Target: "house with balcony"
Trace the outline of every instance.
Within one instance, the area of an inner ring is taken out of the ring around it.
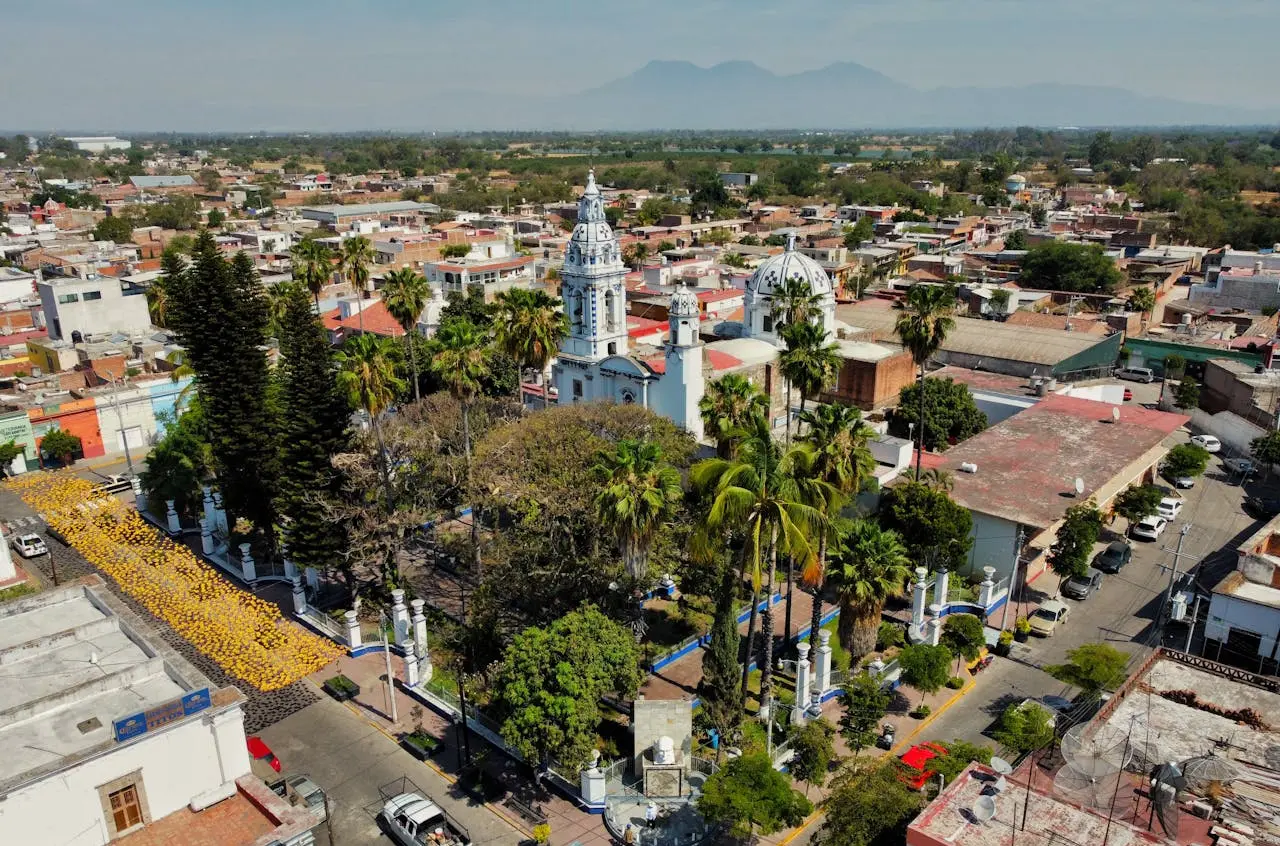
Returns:
[[[477,293],[487,302],[493,302],[499,293],[516,288],[531,288],[535,286],[534,266],[536,261],[534,256],[518,254],[509,240],[499,238],[490,240],[478,240],[472,243],[469,253],[462,257],[426,262],[423,269],[427,279],[445,295]]]

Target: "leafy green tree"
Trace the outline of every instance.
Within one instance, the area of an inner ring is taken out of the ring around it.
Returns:
[[[837,633],[841,644],[854,661],[873,650],[885,601],[901,594],[912,571],[905,547],[896,532],[882,529],[874,520],[855,520],[842,535],[838,545],[828,563],[827,582],[833,590],[840,609]]]
[[[846,680],[841,701],[843,712],[840,721],[840,729],[848,744],[855,752],[873,746],[879,734],[880,722],[885,715],[893,695],[883,688],[880,682],[864,671]]]
[[[729,373],[709,383],[703,396],[699,401],[699,409],[706,433],[715,440],[718,458],[731,459],[735,442],[754,416],[767,416],[769,409],[769,398],[744,375]]]
[[[505,651],[493,680],[492,715],[500,722],[502,737],[528,761],[545,764],[554,759],[571,768],[587,764],[596,740],[596,727],[601,719],[599,701],[605,693],[614,693],[625,699],[634,696],[641,680],[638,649],[631,631],[606,617],[597,607],[586,605],[543,628],[529,627],[515,637]]]
[[[1051,714],[1047,709],[1033,702],[1009,705],[1002,714],[998,726],[993,735],[994,739],[1006,748],[1021,753],[1027,753],[1045,747],[1054,739],[1054,727]]]
[[[1269,465],[1280,463],[1280,431],[1273,430],[1251,442],[1251,454],[1258,462]],[[1193,445],[1181,445],[1172,449],[1166,459],[1166,469],[1171,462],[1175,451],[1185,446],[1200,450],[1204,455],[1204,461],[1201,465],[1201,473],[1207,463],[1209,455],[1207,451]]]
[[[559,349],[568,332],[568,323],[562,309],[562,301],[542,292],[516,288],[497,295],[497,314],[494,324],[496,346],[523,369],[533,370],[544,377],[542,403],[544,409],[549,406],[548,392],[547,366]],[[517,396],[519,396],[519,384],[521,380],[517,380]]]
[[[440,248],[439,252],[441,259],[461,258],[465,256],[470,252],[471,248],[469,244],[446,244]]]
[[[811,159],[803,158],[796,158],[779,167],[775,172],[773,177],[788,194],[801,197],[810,196],[814,190],[820,177],[816,161]]]
[[[944,568],[955,571],[965,563],[972,543],[970,536],[973,524],[972,513],[951,499],[946,492],[918,482],[910,482],[891,486],[883,493],[880,516],[882,526],[898,533],[907,549],[909,560],[933,569]]]
[[[1011,298],[1011,291],[1006,288],[997,288],[991,291],[990,307],[993,312],[1000,315],[1007,315],[1009,312],[1009,305]]]
[[[1004,240],[1004,247],[1008,250],[1026,250],[1028,247],[1027,235],[1025,230],[1019,229],[1010,233]]]
[[[485,302],[482,293],[472,290],[464,295],[455,293],[448,296],[446,306],[442,311],[440,320],[442,325],[457,319],[465,319],[476,327],[483,330],[490,330],[493,325],[497,306]]]
[[[405,333],[405,342],[411,367],[412,384],[415,401],[421,400],[420,383],[414,338],[417,333],[417,324],[431,297],[431,284],[420,274],[408,266],[388,272],[384,277],[382,300],[388,312]]]
[[[1131,523],[1136,522],[1147,516],[1157,513],[1157,509],[1164,494],[1162,490],[1152,485],[1142,485],[1132,484],[1116,496],[1113,502],[1113,511]]]
[[[908,385],[901,390],[898,405],[893,420],[895,431],[901,435],[908,435],[912,424],[919,430],[920,411],[924,413],[923,439],[926,447],[934,451],[945,449],[950,439],[962,441],[984,430],[987,426],[987,417],[977,406],[968,385],[948,378],[927,378],[920,382]],[[923,403],[920,396],[921,383],[924,387]]]
[[[970,662],[977,659],[985,645],[985,636],[982,622],[977,616],[970,614],[950,614],[944,618],[941,643],[957,657],[957,664],[961,658]]]
[[[1149,287],[1143,287],[1132,290],[1128,302],[1129,308],[1146,315],[1151,313],[1156,304],[1156,295],[1154,290]]]
[[[872,846],[905,842],[907,825],[925,804],[923,794],[912,790],[900,779],[893,763],[873,758],[858,758],[844,768],[834,781],[829,795],[824,804],[825,817],[818,839],[819,843],[835,846]]]
[[[279,340],[282,354],[283,406],[279,511],[284,519],[284,540],[291,559],[299,568],[313,567],[324,572],[336,565],[343,568],[350,595],[354,597],[354,575],[339,562],[345,562],[346,536],[341,524],[331,519],[322,506],[322,497],[336,495],[342,481],[331,460],[347,448],[349,441],[349,408],[338,386],[328,336],[301,285],[290,284]]]
[[[920,691],[925,696],[935,693],[944,686],[950,677],[951,652],[944,645],[932,646],[925,644],[913,644],[904,648],[898,657],[903,682]]]
[[[649,246],[644,242],[640,241],[629,245],[623,251],[623,262],[634,269],[639,270],[648,256],[649,252]]]
[[[992,750],[989,746],[974,744],[957,738],[942,744],[947,751],[930,761],[930,768],[943,777],[948,784],[955,778],[971,763],[976,761],[989,766],[992,756]]]
[[[828,385],[836,380],[843,362],[836,344],[827,340],[827,331],[821,324],[807,320],[786,325],[781,332],[786,346],[780,357],[781,370],[788,380],[788,388],[793,385],[799,389],[801,401],[800,413],[804,415],[808,398],[816,396]],[[788,419],[788,433],[792,425]]]
[[[1098,245],[1087,245],[1055,240],[1050,240],[1031,247],[1023,260],[1019,284],[1027,288],[1078,293],[1108,293],[1113,291],[1124,281],[1124,275]]]
[[[1175,405],[1183,409],[1194,409],[1199,406],[1200,386],[1196,380],[1190,376],[1184,374],[1177,387],[1174,394]]]
[[[812,811],[812,805],[802,794],[791,788],[788,778],[774,768],[767,755],[759,751],[732,759],[705,782],[697,803],[698,812],[709,822],[726,827],[731,836],[741,839],[752,838],[756,833],[769,834],[782,828],[798,825]]]
[[[1162,469],[1167,478],[1195,477],[1204,473],[1211,456],[1207,450],[1194,444],[1187,443],[1174,446],[1166,456]],[[1268,446],[1273,452],[1268,453],[1280,462],[1280,435],[1269,440],[1274,447]],[[1258,454],[1258,442],[1268,440],[1269,436],[1253,441],[1254,456],[1260,461],[1266,460],[1263,456]]]
[[[824,784],[831,766],[836,759],[834,744],[835,729],[826,719],[818,718],[807,722],[793,733],[790,740],[793,756],[789,768],[793,778],[809,786],[816,785],[820,787]]]
[[[1078,688],[1091,697],[1096,697],[1103,691],[1116,689],[1126,680],[1129,655],[1105,643],[1096,642],[1085,644],[1067,652],[1067,662],[1063,664],[1046,666],[1045,671],[1058,680]]]
[[[1094,547],[1098,540],[1103,522],[1103,516],[1091,498],[1085,502],[1068,508],[1048,557],[1049,568],[1060,577],[1060,584],[1070,578],[1085,575]]]
[[[131,241],[133,226],[126,217],[112,215],[104,218],[97,223],[93,230],[94,240],[119,243],[123,244]]]
[[[703,677],[699,689],[704,712],[721,737],[720,752],[742,722],[744,707],[743,695],[740,686],[740,668],[738,660],[740,641],[738,629],[736,600],[738,579],[734,567],[721,560],[721,582],[716,594],[716,605],[710,632],[710,641],[702,656]]]
[[[215,229],[222,226],[226,219],[226,215],[218,208],[214,208],[209,211],[206,217],[206,224],[208,228]]]
[[[147,456],[145,469],[139,474],[143,489],[152,502],[175,501],[175,509],[179,514],[188,515],[195,513],[202,499],[201,486],[212,471],[212,458],[205,428],[203,412],[198,401],[191,404],[186,411],[174,419],[168,419],[164,434],[155,444]]]
[[[950,286],[916,285],[908,291],[904,305],[905,310],[897,319],[894,330],[910,353],[920,373],[920,384],[924,382],[928,361],[940,347],[954,326],[955,290]],[[920,477],[924,442],[922,429],[917,447],[916,480]],[[926,392],[922,390],[919,395],[921,404],[926,400]],[[920,418],[927,417],[922,406]]]
[[[601,453],[593,470],[604,485],[596,497],[596,505],[601,527],[612,535],[629,573],[636,581],[647,577],[649,553],[660,525],[672,518],[681,495],[681,481],[679,471],[663,461],[660,448],[654,442],[626,439],[619,442],[612,451]]]
[[[12,439],[6,443],[0,444],[0,469],[3,475],[8,475],[11,465],[19,455],[25,455],[25,448]]]
[[[872,239],[874,235],[874,225],[872,219],[868,216],[863,216],[850,228],[843,234],[843,245],[850,250],[856,250],[865,242]]]

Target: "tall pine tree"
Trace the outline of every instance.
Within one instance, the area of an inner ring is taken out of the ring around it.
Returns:
[[[218,484],[229,516],[248,518],[266,537],[269,555],[274,554],[276,517],[275,502],[278,461],[277,434],[269,406],[269,372],[265,345],[268,314],[263,290],[252,260],[242,252],[229,262],[222,257],[212,236],[206,229],[197,237],[190,266],[184,266],[181,257],[167,256],[164,264],[166,289],[172,300],[172,323],[195,377],[205,414]]]
[[[351,587],[351,578],[342,555],[347,543],[343,525],[327,517],[318,501],[323,495],[337,495],[341,484],[340,476],[330,459],[349,445],[349,406],[337,387],[335,366],[326,334],[313,310],[311,298],[302,286],[286,283],[290,288],[284,294],[284,313],[280,323],[283,386],[283,410],[279,507],[284,519],[284,539],[289,557],[298,567],[315,567],[320,570],[341,566]]]
[[[738,660],[740,641],[735,603],[737,580],[735,569],[727,562],[722,562],[722,576],[710,633],[711,641],[703,656],[703,678],[700,690],[704,712],[711,723],[721,735],[720,749],[733,741],[733,737],[743,717],[744,703],[739,682],[741,672]]]

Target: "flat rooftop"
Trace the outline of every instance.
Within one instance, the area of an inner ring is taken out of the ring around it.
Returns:
[[[1134,405],[1123,406],[1054,394],[943,453],[940,464],[954,479],[953,499],[968,509],[1037,528],[1045,528],[1060,520],[1068,507],[1106,489],[1125,468],[1157,450],[1165,438],[1188,421],[1188,416],[1157,411]],[[1084,492],[1073,498],[1075,478],[1084,480]],[[962,463],[976,464],[976,473],[959,471]],[[1118,409],[1119,421],[1113,420],[1113,412]]]
[[[389,201],[380,203],[346,204],[330,204],[300,207],[299,211],[303,213],[310,212],[331,215],[337,218],[419,211],[430,213],[437,213],[441,210],[438,205],[413,201]]]
[[[114,746],[113,721],[177,699],[191,691],[212,687],[207,679],[170,649],[153,644],[144,637],[142,623],[94,576],[0,607],[0,791],[55,771],[83,756]],[[223,691],[218,691],[213,705],[228,704]],[[232,701],[240,695],[233,689],[228,689]]]

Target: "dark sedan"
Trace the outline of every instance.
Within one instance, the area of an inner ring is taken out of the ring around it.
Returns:
[[[1131,560],[1132,550],[1129,544],[1118,541],[1112,543],[1095,557],[1093,567],[1098,570],[1107,573],[1117,573]]]
[[[1248,515],[1256,519],[1269,519],[1280,514],[1280,499],[1256,496],[1249,496],[1244,500],[1243,509]]]
[[[1079,576],[1074,576],[1067,581],[1062,589],[1063,595],[1076,600],[1084,600],[1100,588],[1103,577],[1103,573],[1091,568],[1086,574]]]

